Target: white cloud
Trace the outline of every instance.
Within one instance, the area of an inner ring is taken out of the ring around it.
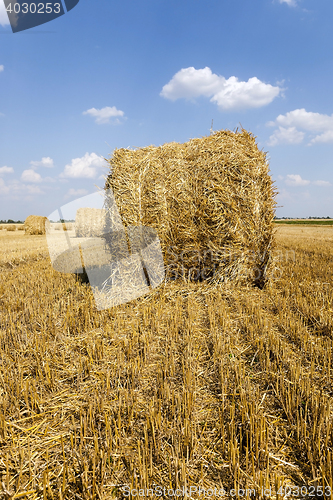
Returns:
[[[88,152],[82,157],[73,159],[70,164],[66,165],[64,171],[59,177],[82,178],[93,178],[97,176],[98,170],[100,168],[104,165],[104,159],[101,157],[94,153],[89,154]]]
[[[280,175],[276,177],[280,180],[284,180],[287,185],[292,186],[303,186],[311,184],[322,187],[328,187],[332,185],[329,181],[318,180],[311,182],[307,180],[302,179],[300,175],[297,175],[291,174],[286,176],[286,178]]]
[[[310,182],[311,181],[302,179],[300,175],[296,174],[297,175],[291,174],[290,174],[286,176],[286,178],[285,183],[290,186],[304,186],[310,184]]]
[[[44,167],[48,168],[52,168],[54,167],[53,160],[49,157],[42,157],[42,160],[40,161],[30,161],[30,166],[31,164],[32,168]]]
[[[276,124],[284,126],[293,126],[297,127],[302,128],[309,131],[325,131],[328,129],[333,129],[333,113],[331,116],[312,112],[308,112],[303,108],[297,109],[290,112],[286,113],[286,115],[279,115],[276,120]]]
[[[23,184],[20,186],[18,186],[18,190],[20,190],[26,194],[44,194],[44,193],[38,186],[32,185],[23,185]]]
[[[76,196],[80,197],[85,195],[89,193],[88,192],[86,189],[73,189],[73,188],[69,190],[65,196],[66,198],[71,197],[76,197]]]
[[[312,183],[318,186],[324,187],[328,187],[332,185],[329,181],[317,180]]]
[[[25,182],[27,182],[38,183],[42,181],[41,175],[33,170],[34,169],[27,169],[29,170],[24,170],[21,176],[21,180]]]
[[[18,196],[21,201],[26,199],[26,195],[37,194],[44,194],[40,187],[32,184],[25,184],[17,180],[12,181],[10,184],[6,185],[3,179],[0,177],[0,193],[4,195],[13,195],[15,200],[15,196]]]
[[[168,84],[164,85],[160,94],[161,96],[173,101],[180,98],[185,98],[190,99],[203,95],[208,97],[214,95],[220,89],[222,84],[225,82],[225,78],[212,73],[211,69],[207,67],[197,70],[193,66],[179,70],[173,77]]]
[[[333,114],[329,115],[311,112],[307,112],[304,108],[294,110],[283,115],[279,115],[274,122],[270,121],[265,125],[270,126],[288,127],[288,129],[295,129],[294,134],[297,132],[301,134],[297,129],[302,129],[310,133],[317,134],[310,141],[308,144],[311,145],[317,143],[324,143],[333,142]],[[276,141],[273,137],[273,142],[269,145],[275,145],[281,141],[274,142]],[[271,137],[278,135],[278,131],[276,131]]]
[[[329,130],[325,132],[321,134],[320,134],[313,138],[310,142],[311,145],[317,143],[324,143],[333,142],[333,130]]]
[[[3,179],[1,177],[0,179],[0,193],[3,194],[7,194],[9,191],[9,187],[7,186],[6,185]]]
[[[219,107],[224,110],[255,108],[264,106],[272,102],[279,94],[281,90],[279,87],[275,87],[269,84],[266,84],[255,77],[249,79],[247,82],[243,81],[239,82],[237,77],[230,77],[224,84],[222,89],[212,97],[211,101],[216,102]]]
[[[4,166],[0,168],[0,175],[3,174],[7,174],[14,173],[14,169],[12,167]]]
[[[174,101],[180,98],[191,99],[201,96],[211,97],[210,101],[216,103],[221,110],[236,110],[250,108],[256,108],[264,106],[271,102],[278,96],[282,89],[278,86],[273,86],[260,81],[257,77],[253,77],[247,81],[239,81],[237,77],[232,76],[228,79],[213,73],[209,67],[197,70],[193,67],[184,68],[177,72],[167,84],[163,86],[160,95],[165,98]]]
[[[304,132],[298,131],[296,127],[292,127],[286,128],[280,126],[269,138],[268,145],[273,146],[283,143],[288,144],[298,144],[302,142],[304,138]]]
[[[0,72],[4,71],[4,65],[0,65]],[[1,24],[1,23],[0,22],[0,24]]]
[[[82,113],[85,115],[87,114],[95,118],[96,118],[96,123],[101,124],[109,123],[111,118],[122,117],[124,116],[124,112],[120,110],[119,110],[114,106],[112,107],[105,107],[101,109],[92,108]],[[117,119],[116,118],[116,123],[120,123],[121,122]]]
[[[8,14],[7,14],[5,6],[3,1],[1,1],[0,4],[0,26],[1,24],[3,26],[11,24],[9,22]]]
[[[296,0],[279,0],[279,2],[280,4],[285,3],[289,6],[292,7],[296,6],[297,4]]]

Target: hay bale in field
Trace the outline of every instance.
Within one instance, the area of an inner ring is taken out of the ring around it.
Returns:
[[[106,209],[88,208],[79,208],[76,213],[75,224],[75,231],[76,237],[85,237],[100,236],[104,233],[104,229],[106,222]]]
[[[6,227],[7,231],[16,231],[16,226],[13,224],[7,224]]]
[[[150,146],[135,150],[116,149],[109,161],[110,173],[106,180],[105,189],[112,189],[124,226],[151,226],[157,230],[161,244],[167,276],[201,279],[212,278],[221,282],[226,279],[251,281],[261,288],[267,279],[267,270],[274,241],[273,224],[276,190],[271,179],[266,154],[258,149],[253,135],[243,129],[235,132],[221,130],[207,137],[192,140],[183,144],[172,142],[158,147]]]
[[[21,224],[17,226],[17,230],[19,231],[23,231],[24,230],[24,226],[25,225]]]
[[[30,235],[45,235],[50,223],[46,217],[30,215],[26,219],[24,224],[25,234]]]

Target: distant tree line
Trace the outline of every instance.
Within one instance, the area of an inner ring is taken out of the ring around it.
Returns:
[[[280,218],[275,216],[274,219],[279,220],[288,220],[293,219],[291,220],[297,219],[301,220],[320,219],[331,219],[333,218],[329,216],[325,217],[311,217],[313,216],[300,218],[294,217],[280,217]]]
[[[7,219],[9,220],[0,220],[0,224],[22,224],[25,222],[23,221],[19,221],[21,220],[15,221],[11,219]]]

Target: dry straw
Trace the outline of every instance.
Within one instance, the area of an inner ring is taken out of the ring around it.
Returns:
[[[16,226],[13,224],[9,225],[6,226],[7,231],[16,231]]]
[[[83,237],[100,236],[103,234],[105,225],[106,210],[102,209],[92,208],[79,208],[76,213],[75,224],[75,231],[76,237]]]
[[[46,230],[50,223],[46,217],[30,215],[26,219],[24,224],[25,234],[30,235],[44,235],[46,234]]]
[[[259,287],[263,287],[267,279],[271,252],[274,243],[273,224],[276,190],[271,179],[266,154],[258,149],[254,135],[244,129],[234,132],[223,130],[206,137],[191,140],[183,144],[173,142],[157,147],[151,146],[135,150],[116,149],[109,161],[110,173],[106,180],[105,189],[112,189],[124,226],[137,226],[141,225],[154,227],[158,232],[168,276],[198,279],[212,278],[219,281],[232,280],[249,280]]]

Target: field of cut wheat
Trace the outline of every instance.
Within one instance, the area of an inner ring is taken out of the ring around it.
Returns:
[[[276,273],[264,289],[242,286],[173,282],[165,283],[149,295],[108,310],[97,311],[90,286],[69,275],[58,273],[51,266],[44,236],[29,236],[17,231],[0,233],[0,498],[55,499],[93,499],[185,496],[193,498],[210,497],[256,498],[317,497],[332,498],[333,406],[332,336],[333,332],[333,227],[279,226],[277,230]]]

